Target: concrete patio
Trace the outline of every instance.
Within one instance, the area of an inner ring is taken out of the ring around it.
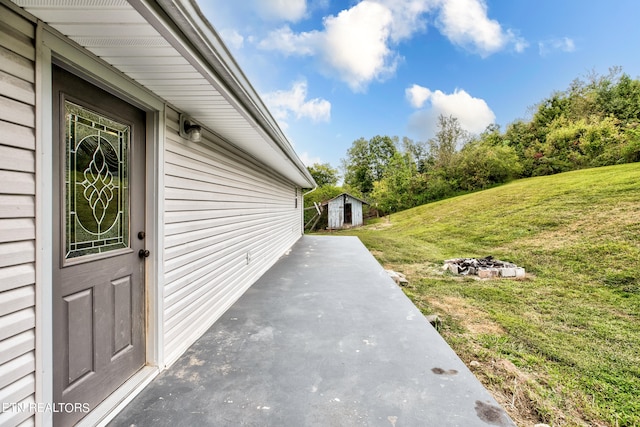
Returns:
[[[356,237],[305,236],[227,311],[223,317],[172,366],[162,373],[110,423],[114,426],[392,426],[514,426],[513,422],[393,281]]]

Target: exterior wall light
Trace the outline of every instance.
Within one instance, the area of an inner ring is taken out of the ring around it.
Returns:
[[[180,114],[179,122],[179,135],[183,138],[190,140],[192,142],[200,142],[202,137],[201,126],[197,124],[191,119],[184,114]]]

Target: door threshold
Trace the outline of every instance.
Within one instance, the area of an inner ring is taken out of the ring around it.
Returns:
[[[96,407],[86,416],[75,425],[78,427],[92,427],[105,426],[138,394],[157,376],[160,371],[159,367],[147,366],[141,369]]]

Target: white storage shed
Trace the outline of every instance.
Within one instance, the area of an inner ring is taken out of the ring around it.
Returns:
[[[328,229],[339,229],[355,227],[363,225],[363,205],[369,205],[366,201],[360,199],[347,193],[342,193],[327,202],[328,210]]]

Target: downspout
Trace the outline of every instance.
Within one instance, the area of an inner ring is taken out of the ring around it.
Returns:
[[[314,188],[307,192],[302,195],[303,199],[304,202],[304,197],[311,193],[315,191],[319,188],[317,184],[315,184]]]

